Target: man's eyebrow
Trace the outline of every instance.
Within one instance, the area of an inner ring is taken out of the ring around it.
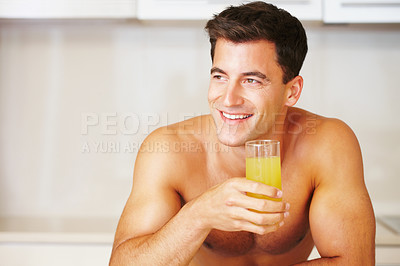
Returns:
[[[261,79],[268,80],[269,80],[266,75],[258,71],[250,71],[252,72],[248,72],[242,73],[242,76],[255,76]]]
[[[264,74],[258,71],[252,71],[248,72],[245,72],[241,74],[243,77],[248,76],[255,76],[261,79],[268,81],[270,81],[270,79]],[[213,67],[210,72],[210,74],[217,73],[215,72],[221,73],[225,75],[228,74],[225,71],[217,67]]]
[[[216,72],[223,73],[221,74],[226,74],[226,72],[221,69],[217,67],[212,67],[214,68],[211,68],[210,74],[212,74]]]

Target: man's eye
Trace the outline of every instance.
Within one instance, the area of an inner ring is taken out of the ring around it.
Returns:
[[[221,75],[213,75],[213,79],[219,80],[224,81],[222,80],[227,80]]]
[[[251,84],[257,84],[260,82],[254,79],[246,79],[245,82]]]

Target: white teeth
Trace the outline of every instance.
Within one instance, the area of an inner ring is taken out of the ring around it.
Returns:
[[[251,115],[233,115],[222,112],[223,116],[229,119],[245,119],[253,115],[249,114]]]

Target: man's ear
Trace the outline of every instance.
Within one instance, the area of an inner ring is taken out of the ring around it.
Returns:
[[[294,106],[299,99],[302,91],[303,85],[303,79],[301,76],[297,76],[294,78],[286,84],[286,96],[285,94],[286,99],[286,103],[285,105],[289,107]]]

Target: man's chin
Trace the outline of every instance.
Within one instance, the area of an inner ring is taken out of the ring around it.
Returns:
[[[246,141],[252,136],[249,136],[250,128],[246,123],[242,123],[234,125],[230,125],[221,121],[218,112],[218,118],[213,115],[213,119],[216,127],[216,131],[217,137],[220,143],[227,146],[231,147],[235,147],[244,146]]]
[[[233,147],[237,147],[244,146],[246,141],[246,139],[242,137],[240,137],[236,135],[230,134],[232,135],[226,134],[218,134],[217,136],[220,143],[221,143],[226,146]]]

